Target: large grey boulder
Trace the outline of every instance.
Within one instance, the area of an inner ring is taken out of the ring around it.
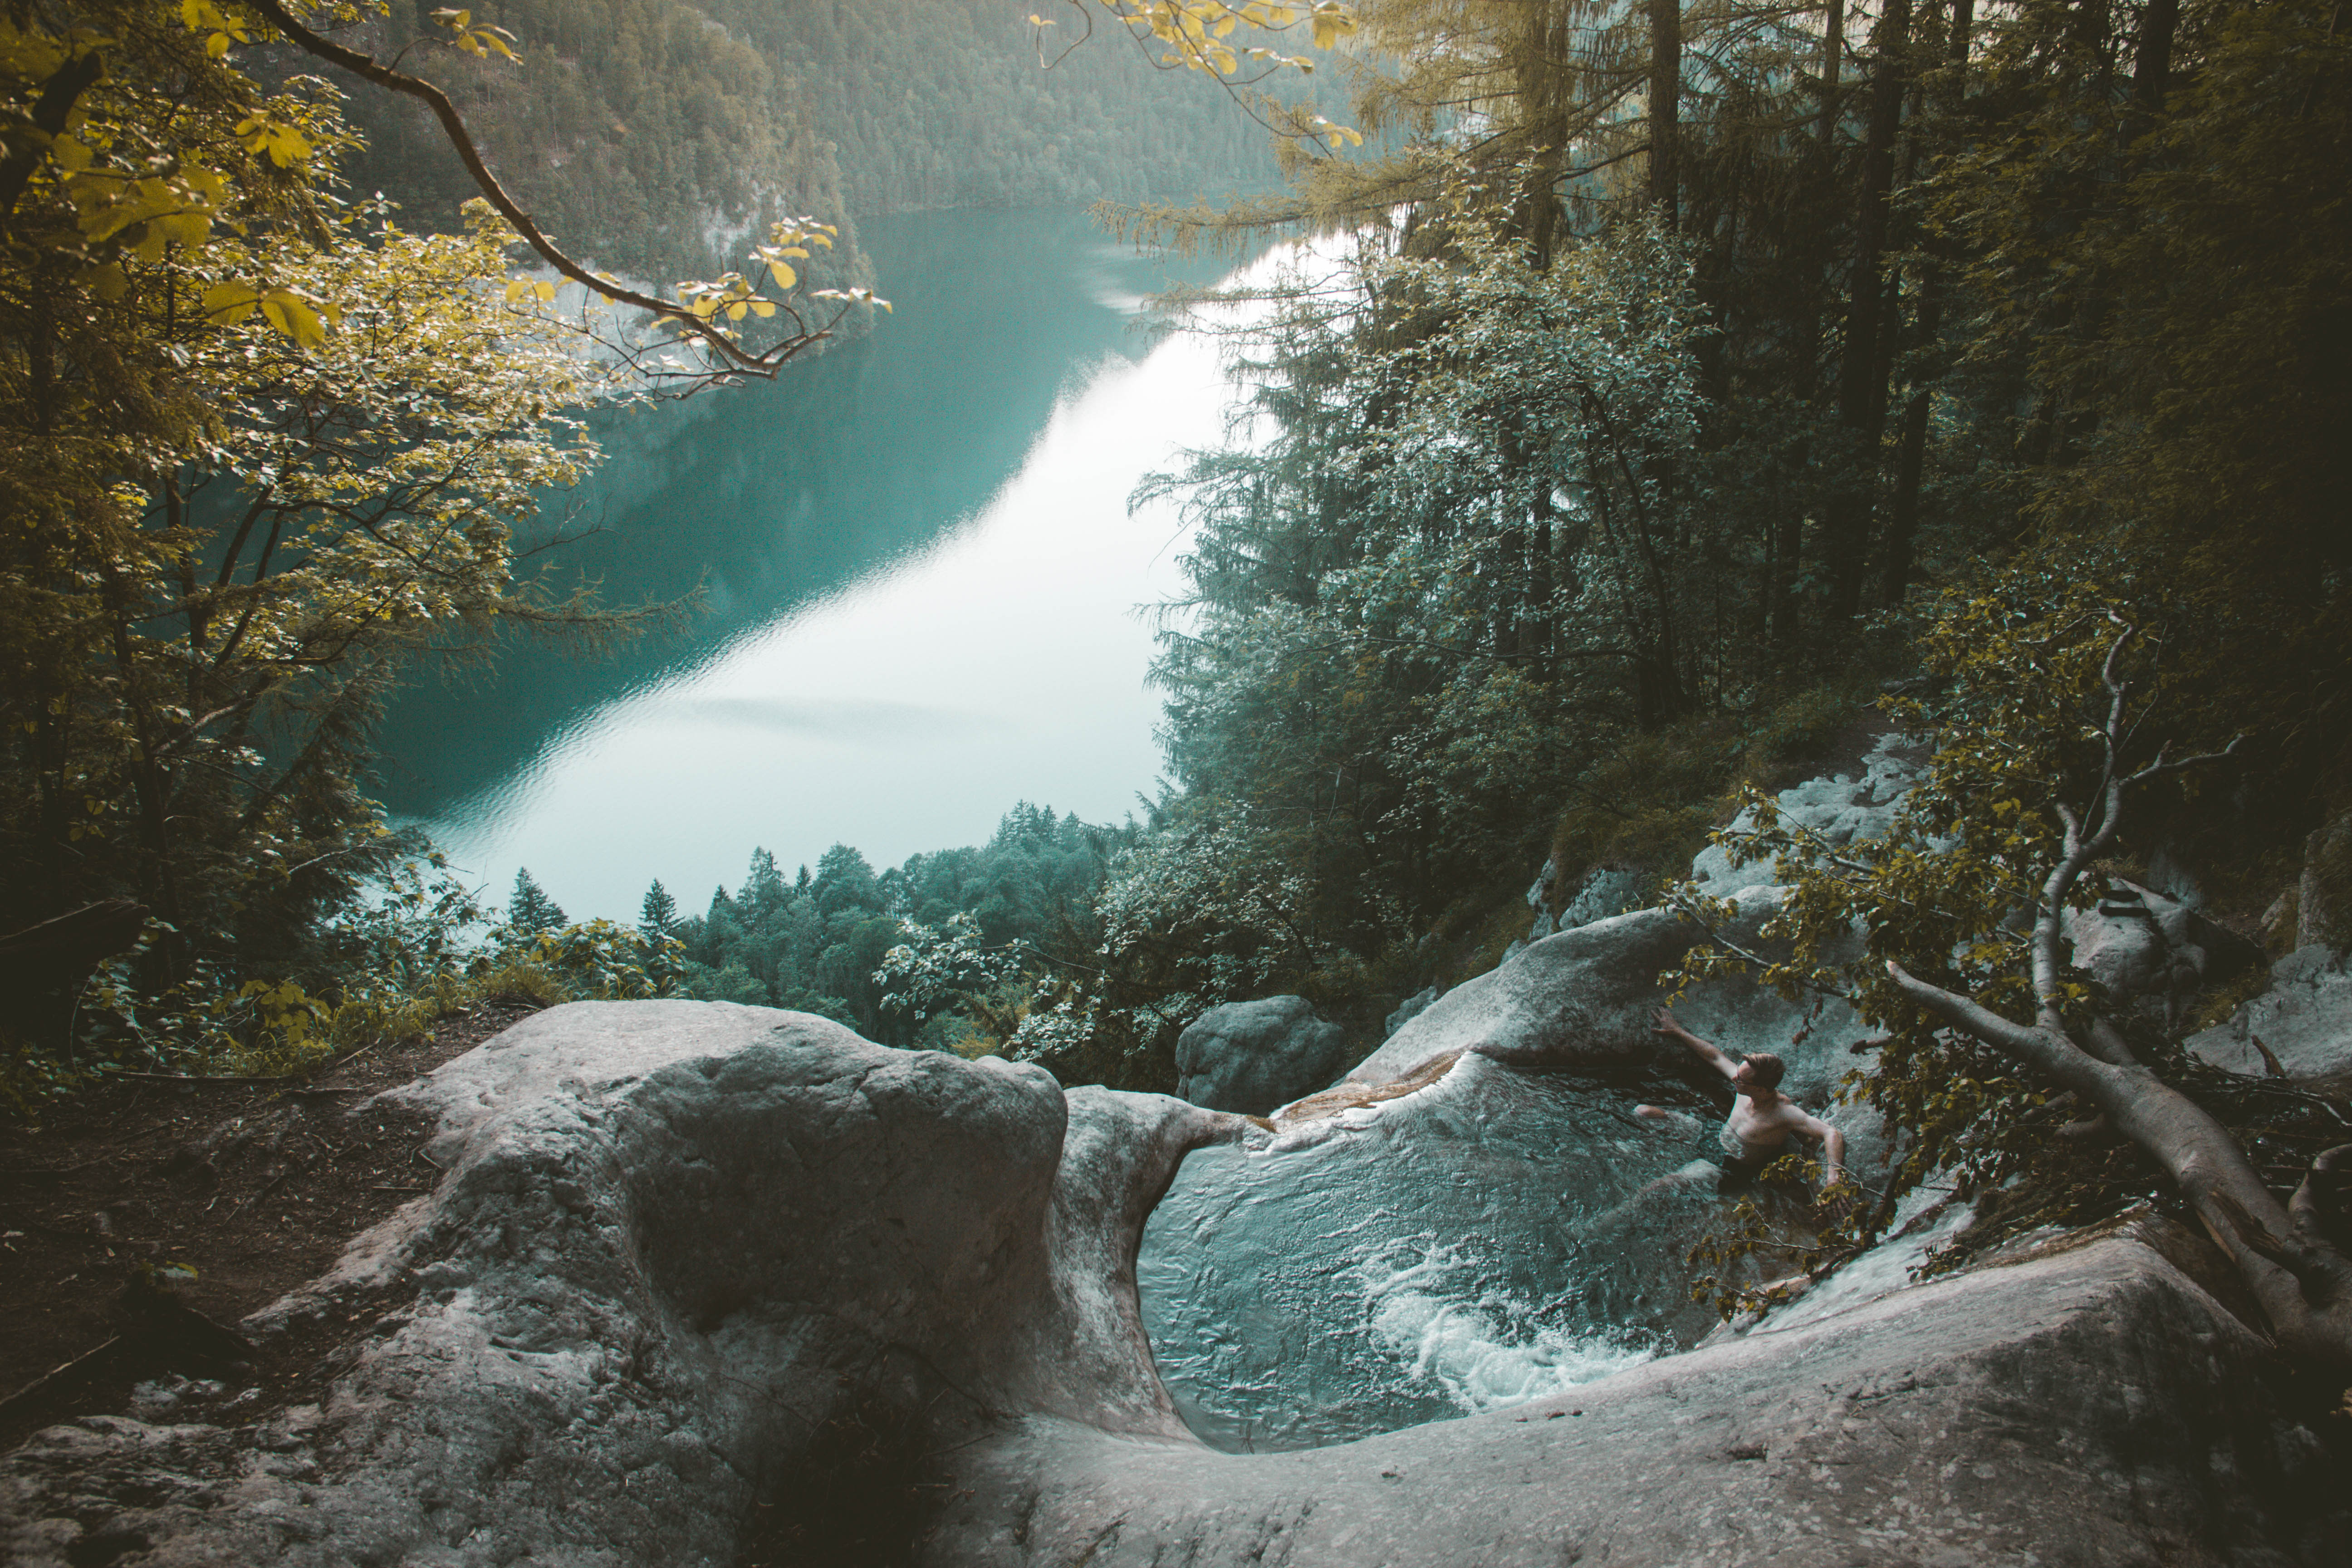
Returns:
[[[2256,1077],[2278,1074],[2302,1081],[2352,1078],[2352,977],[2345,955],[2317,942],[2296,950],[2272,966],[2272,986],[2245,1004],[2225,1023],[2189,1037],[2184,1045],[2190,1053],[2224,1070]]]
[[[751,1512],[863,1411],[927,1412],[932,1427],[1045,1411],[1101,1429],[1181,1438],[1133,1308],[1131,1261],[1142,1221],[1186,1148],[1245,1126],[1164,1097],[1064,1092],[1037,1068],[883,1048],[817,1016],[715,1003],[575,1004],[534,1016],[395,1097],[439,1120],[431,1154],[449,1170],[438,1189],[360,1239],[333,1274],[248,1323],[258,1333],[352,1320],[363,1324],[325,1399],[245,1429],[104,1419],[51,1429],[0,1465],[0,1560],[30,1567],[107,1562],[135,1547],[140,1563],[719,1564],[733,1561]]]
[[[1569,1068],[1605,1074],[1684,1062],[1682,1049],[1654,1033],[1654,1014],[1665,997],[1659,980],[1702,938],[1699,929],[1675,910],[1650,907],[1588,924],[1538,942],[1496,969],[1455,986],[1412,1018],[1347,1075],[1351,1081],[1377,1084],[1402,1078],[1435,1058],[1467,1050],[1520,1066]],[[1823,1105],[1851,1061],[1847,1049],[1865,1033],[1849,1006],[1832,998],[1816,1005],[1792,1004],[1746,977],[1721,977],[1694,989],[1675,1009],[1684,1025],[1736,1054],[1772,1050],[1788,1061],[1787,1093],[1812,1106]],[[1760,929],[1778,910],[1784,890],[1767,884],[1738,889],[1731,896],[1738,913],[1725,933],[1743,945],[1763,943]]]
[[[1654,1014],[1666,995],[1659,982],[1704,934],[1675,910],[1652,907],[1569,924],[1595,907],[1621,907],[1634,889],[1623,873],[1596,872],[1561,919],[1562,931],[1514,951],[1494,970],[1457,985],[1408,1020],[1346,1076],[1363,1086],[1393,1082],[1444,1057],[1468,1052],[1526,1067],[1551,1067],[1617,1075],[1687,1067],[1682,1048],[1654,1032]],[[1769,1050],[1788,1063],[1784,1092],[1845,1131],[1853,1170],[1867,1185],[1884,1166],[1889,1151],[1875,1112],[1832,1103],[1840,1082],[1856,1063],[1851,1050],[1869,1036],[1849,1005],[1832,997],[1792,1003],[1744,976],[1725,976],[1695,986],[1675,1009],[1683,1025],[1737,1056]],[[1891,732],[1875,742],[1860,773],[1811,780],[1779,794],[1775,804],[1782,819],[1835,847],[1885,833],[1922,766],[1916,745]],[[1762,932],[1785,897],[1769,860],[1736,867],[1725,848],[1711,846],[1694,859],[1689,877],[1705,898],[1731,900],[1736,913],[1725,935],[1751,952],[1771,944]],[[1734,828],[1753,826],[1756,814],[1746,809],[1733,822]]]
[[[1569,923],[1590,908],[1621,907],[1635,889],[1626,874],[1604,870],[1589,879],[1554,935],[1533,942],[1488,973],[1456,986],[1409,1021],[1347,1075],[1350,1080],[1377,1083],[1400,1079],[1438,1056],[1469,1050],[1517,1064],[1613,1071],[1675,1058],[1652,1031],[1654,1013],[1664,997],[1658,982],[1703,935],[1696,925],[1672,910],[1651,907]],[[1721,979],[1696,988],[1677,1010],[1685,1025],[1736,1054],[1772,1050],[1789,1062],[1788,1093],[1819,1108],[1851,1063],[1845,1050],[1863,1034],[1852,1011],[1840,1002],[1794,1005],[1744,979]],[[1811,780],[1779,794],[1776,804],[1782,819],[1836,847],[1884,833],[1920,771],[1916,750],[1892,732],[1874,745],[1860,774]],[[1727,850],[1712,846],[1695,858],[1689,877],[1705,898],[1734,900],[1738,913],[1726,935],[1753,950],[1783,896],[1769,860],[1735,867]],[[1744,810],[1731,824],[1735,830],[1754,826],[1753,810]]]
[[[516,1027],[399,1097],[437,1119],[441,1187],[358,1241],[335,1272],[248,1325],[337,1339],[323,1396],[249,1424],[90,1419],[51,1429],[0,1462],[0,1561],[37,1568],[97,1563],[617,1567],[733,1563],[761,1502],[814,1509],[807,1476],[861,1478],[843,1457],[887,1470],[888,1520],[907,1554],[940,1565],[1186,1562],[1202,1564],[1847,1563],[2271,1563],[2340,1562],[2346,1491],[2320,1470],[2322,1446],[2274,1404],[2268,1351],[2163,1256],[2205,1246],[2176,1231],[2117,1237],[1842,1305],[1813,1297],[1814,1321],[1774,1325],[1521,1407],[1318,1450],[1265,1457],[1212,1454],[1177,1422],[1138,1322],[1132,1269],[1141,1224],[1189,1148],[1260,1132],[1171,1097],[1060,1089],[1036,1068],[876,1047],[822,1018],[719,1005],[642,1002],[559,1008]]]
[[[1260,1116],[1326,1085],[1346,1069],[1353,1055],[1342,1027],[1318,1017],[1310,1003],[1294,994],[1212,1007],[1181,1033],[1176,1048],[1179,1098],[1208,1109]]]
[[[2112,997],[2126,1003],[2145,996],[2163,1002],[2168,1021],[2202,984],[2259,963],[2262,950],[2252,942],[2205,916],[2195,904],[2125,879],[2112,879],[2094,908],[2066,911],[2066,926],[2073,963],[2096,979]]]
[[[2279,1409],[2265,1380],[2269,1349],[2158,1250],[2202,1244],[2178,1232],[2095,1240],[1904,1290],[1786,1331],[1766,1329],[1515,1408],[1320,1449],[1264,1456],[1214,1454],[1181,1442],[1108,1436],[1068,1420],[1035,1419],[948,1457],[948,1507],[922,1561],[958,1568],[1282,1563],[1290,1568],[1474,1563],[1483,1568],[1784,1564],[2074,1564],[2082,1568],[2342,1563],[2349,1495],[2322,1441]]]

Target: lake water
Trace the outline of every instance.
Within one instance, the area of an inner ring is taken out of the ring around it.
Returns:
[[[617,416],[599,427],[611,457],[587,486],[561,498],[549,521],[592,535],[548,554],[558,582],[594,578],[610,604],[675,598],[700,586],[708,606],[687,631],[587,661],[539,647],[508,647],[487,676],[424,683],[402,698],[384,726],[384,798],[397,816],[425,824],[457,865],[501,896],[523,865],[571,915],[630,918],[656,877],[695,911],[716,883],[738,884],[755,845],[790,868],[846,841],[880,868],[917,851],[983,841],[1018,799],[1118,821],[1156,781],[1158,697],[1144,687],[1152,628],[1138,610],[1180,585],[1181,523],[1165,506],[1129,515],[1126,498],[1140,476],[1216,437],[1228,392],[1213,343],[1183,334],[1155,341],[1139,331],[1142,296],[1166,286],[1170,268],[1108,242],[1081,213],[916,214],[862,226],[895,311],[869,336],[761,384]]]

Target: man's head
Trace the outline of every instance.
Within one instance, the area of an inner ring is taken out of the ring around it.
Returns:
[[[1753,1096],[1759,1093],[1769,1096],[1776,1091],[1785,1073],[1785,1063],[1775,1054],[1759,1052],[1746,1056],[1732,1078],[1733,1086],[1742,1093]]]

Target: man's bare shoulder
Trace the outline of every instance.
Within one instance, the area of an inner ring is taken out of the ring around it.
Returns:
[[[1750,1115],[1754,1125],[1798,1132],[1808,1132],[1819,1137],[1827,1126],[1798,1103],[1783,1097],[1769,1109],[1754,1107],[1750,1101]]]

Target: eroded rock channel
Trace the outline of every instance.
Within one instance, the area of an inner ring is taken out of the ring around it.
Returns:
[[[247,1323],[257,1334],[325,1315],[372,1325],[320,1400],[244,1426],[97,1417],[50,1429],[0,1462],[0,1558],[16,1564],[589,1565],[912,1563],[970,1565],[1757,1563],[2340,1564],[2351,1507],[2336,1443],[2258,1329],[2237,1316],[2207,1241],[2152,1215],[2036,1243],[1918,1285],[1895,1253],[1864,1261],[1743,1334],[1699,1334],[1673,1299],[1684,1237],[1716,1216],[1713,1185],[1685,1172],[1694,1150],[1625,1119],[1624,1071],[1650,1053],[1655,976],[1688,937],[1645,910],[1548,937],[1412,1017],[1312,1113],[1255,1121],[1166,1097],[1063,1088],[1037,1068],[882,1048],[812,1016],[684,1002],[574,1005],[538,1015],[394,1095],[436,1120],[439,1186],[356,1241],[337,1270]],[[1685,1005],[1692,1026],[1739,1047],[1796,1035],[1786,1003],[1727,982]],[[1790,1062],[1791,1092],[1817,1106],[1851,1035],[1823,1017]],[[1851,1118],[1852,1161],[1867,1180],[1885,1152],[1867,1119]],[[1758,922],[1776,892],[1728,887]],[[1853,811],[1868,780],[1806,808]]]

